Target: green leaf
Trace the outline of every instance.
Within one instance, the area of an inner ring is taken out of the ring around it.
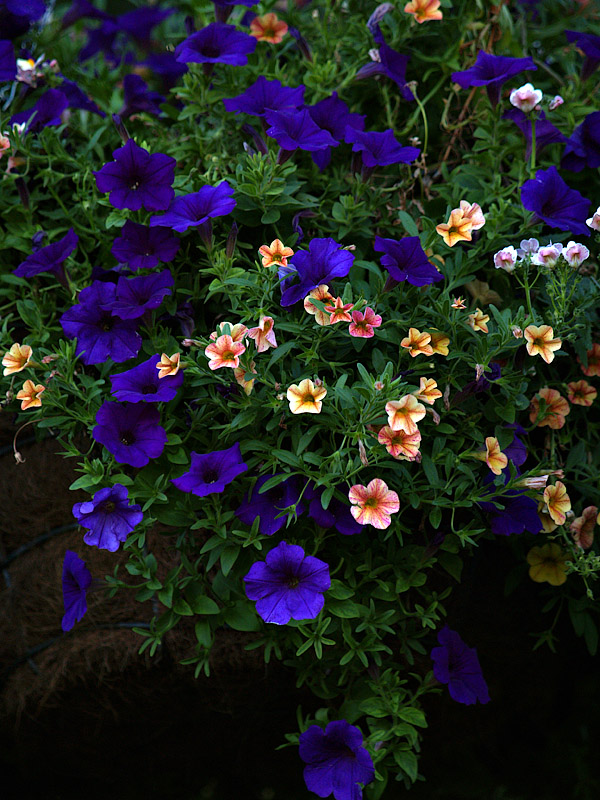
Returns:
[[[415,222],[411,216],[407,212],[403,211],[398,211],[398,217],[409,236],[418,236],[419,234],[418,228]]]
[[[232,607],[226,609],[223,615],[224,621],[233,629],[239,631],[255,631],[260,630],[260,621],[256,613],[255,609],[243,601],[240,601]]]
[[[426,718],[424,712],[420,709],[408,706],[409,707],[402,708],[399,712],[399,716],[402,720],[418,727],[427,727]]]
[[[331,587],[327,593],[327,598],[333,598],[337,600],[346,600],[354,595],[354,591],[344,585],[338,580],[334,579],[331,583]]]
[[[173,611],[178,614],[184,616],[192,616],[193,612],[188,603],[181,597],[177,598],[173,604]]]
[[[416,757],[412,751],[400,751],[396,750],[394,753],[394,758],[399,767],[407,774],[411,781],[416,781],[418,770],[418,766]]]
[[[236,545],[231,547],[226,547],[222,552],[220,558],[221,569],[224,576],[227,576],[230,572],[238,557],[240,550]]]
[[[427,454],[423,453],[421,465],[429,483],[432,487],[440,484],[438,473],[435,465],[431,459]]]
[[[277,222],[280,218],[280,211],[275,208],[268,210],[264,212],[261,218],[261,223],[265,225],[271,224]]]

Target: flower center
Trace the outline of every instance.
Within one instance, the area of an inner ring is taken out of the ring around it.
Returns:
[[[230,361],[235,359],[236,357],[235,353],[232,351],[225,351],[222,355],[222,359],[225,360]]]
[[[135,440],[134,434],[130,431],[125,431],[121,433],[120,442],[125,445],[129,446],[133,444]]]
[[[107,513],[111,513],[115,511],[116,505],[113,501],[106,501],[103,505],[103,511]]]
[[[113,329],[115,319],[110,315],[106,315],[101,318],[100,322],[100,326],[102,330],[107,332]]]
[[[314,404],[316,403],[314,396],[309,392],[302,396],[302,403],[305,404],[305,403]]]
[[[140,185],[140,181],[137,179],[136,179],[131,183],[130,187],[132,190],[136,190],[138,189]]]
[[[150,385],[145,385],[142,389],[142,393],[146,395],[147,394],[153,394],[157,393],[157,389],[155,385],[152,385],[148,384]]]
[[[299,579],[297,576],[293,576],[288,579],[288,587],[291,588],[296,588],[299,584]]]
[[[210,468],[204,471],[203,477],[203,481],[208,484],[214,483],[218,481],[219,477],[218,471],[214,468]]]
[[[220,54],[220,49],[213,45],[205,45],[202,50],[202,54],[210,58],[217,58]]]

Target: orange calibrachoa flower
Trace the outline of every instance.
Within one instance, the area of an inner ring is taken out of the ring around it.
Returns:
[[[391,514],[398,512],[400,505],[397,493],[388,489],[387,485],[382,479],[374,479],[366,486],[358,484],[351,487],[348,496],[352,505],[351,512],[355,520],[362,525],[370,524],[379,529],[386,529],[391,523]]]
[[[451,308],[458,310],[465,310],[467,307],[464,300],[460,295],[458,298],[453,298],[453,303],[451,304]]]
[[[312,380],[308,379],[303,379],[298,385],[292,384],[287,390],[287,398],[289,402],[290,411],[294,414],[305,413],[320,413],[322,406],[322,399],[327,395],[327,390],[322,386],[315,386]]]
[[[229,334],[234,342],[241,342],[247,334],[248,330],[246,326],[242,323],[236,323],[224,322],[219,324],[219,331],[212,332],[209,337],[211,341],[216,341],[219,335],[224,335],[226,332],[225,325],[229,325]]]
[[[42,403],[40,396],[45,390],[44,386],[40,384],[35,384],[30,380],[26,380],[23,385],[23,388],[17,393],[16,398],[21,401],[21,410],[25,410],[29,408],[41,407]]]
[[[275,348],[278,346],[275,336],[274,329],[274,321],[272,317],[268,316],[260,316],[259,326],[248,330],[248,336],[255,341],[257,352],[263,352],[269,349],[270,347]]]
[[[284,246],[280,239],[274,239],[269,246],[264,245],[259,248],[259,254],[262,258],[262,263],[263,267],[269,267],[275,264],[279,266],[287,266],[289,258],[293,256],[294,252],[292,248]]]
[[[231,335],[225,334],[218,337],[216,342],[210,344],[205,348],[204,353],[209,359],[208,365],[211,370],[215,370],[224,367],[235,368],[239,367],[239,357],[244,353],[246,348],[242,341],[235,342]]]
[[[460,209],[462,212],[464,218],[470,220],[472,226],[472,230],[478,230],[485,225],[485,218],[482,212],[480,205],[476,203],[471,204],[466,201],[462,200],[460,202]]]
[[[170,356],[165,353],[162,353],[160,362],[155,365],[159,371],[158,376],[159,379],[169,376],[174,376],[179,372],[180,366],[180,361],[181,353],[177,352]]]
[[[557,390],[546,387],[542,387],[534,397],[531,402],[529,418],[532,423],[536,423],[538,427],[548,426],[552,429],[559,429],[563,427],[565,423],[565,418],[570,412],[570,407],[567,401]],[[546,402],[546,407],[542,417],[538,419],[540,408],[539,398],[541,398]]]
[[[336,297],[333,305],[329,305],[325,306],[325,310],[330,314],[330,324],[335,324],[339,322],[352,322],[352,317],[349,311],[353,306],[353,303],[344,304],[341,297]]]
[[[600,377],[600,343],[593,343],[591,350],[587,350],[587,356],[588,366],[584,368],[579,358],[577,359],[581,366],[581,369],[584,375],[588,377],[595,376]]]
[[[597,397],[597,390],[586,381],[584,379],[576,382],[571,382],[567,384],[568,392],[567,396],[570,403],[587,407],[591,406],[593,402]]]
[[[461,209],[452,209],[448,223],[436,225],[436,229],[437,233],[442,236],[445,243],[450,247],[461,241],[472,241],[471,231],[473,230],[473,224],[470,218],[466,217]]]
[[[496,475],[500,475],[502,471],[508,464],[508,457],[502,452],[497,438],[493,437],[486,437],[485,442],[486,450],[472,454],[479,460],[485,461],[491,471]]]
[[[542,498],[537,506],[537,513],[540,520],[541,528],[544,532],[549,533],[553,532],[558,526],[551,518],[546,505]]]
[[[475,313],[469,314],[468,317],[468,325],[475,331],[480,331],[487,334],[489,331],[486,323],[490,320],[489,315],[485,314],[477,307]]]
[[[288,31],[288,27],[287,23],[279,19],[275,13],[270,12],[260,17],[256,16],[250,23],[250,34],[255,37],[258,41],[264,41],[275,44],[279,44],[281,42]]]
[[[246,381],[245,376],[248,373],[256,374],[255,366],[255,362],[252,360],[247,368],[241,367],[234,368],[233,373],[236,381],[243,389],[246,395],[250,395],[255,381],[254,377]]]
[[[550,485],[545,488],[543,497],[548,509],[551,519],[558,525],[563,525],[566,520],[566,512],[571,510],[571,502],[565,486],[561,481],[557,481],[555,485]]]
[[[395,431],[389,426],[383,426],[378,434],[378,441],[385,446],[388,453],[397,459],[408,460],[412,461],[416,459],[419,451],[421,435],[418,429],[415,433],[409,434],[402,430]]]
[[[574,519],[569,526],[574,542],[582,549],[588,549],[592,546],[594,539],[594,529],[598,513],[598,507],[594,506],[588,506],[583,511],[581,516]]]
[[[430,335],[431,339],[430,344],[434,354],[439,354],[446,357],[449,353],[448,345],[450,341],[449,337],[444,333],[437,330],[431,330]]]
[[[547,582],[554,586],[558,586],[564,584],[567,578],[566,571],[566,554],[557,543],[553,542],[531,548],[527,556],[527,561],[530,566],[529,575],[533,581],[540,583]]]
[[[21,371],[29,365],[32,355],[32,348],[28,345],[21,345],[15,342],[8,351],[4,355],[2,359],[2,364],[5,368],[3,374],[7,376]]]
[[[326,304],[334,300],[334,298],[328,290],[328,285],[322,284],[310,292],[308,296],[304,300],[304,308],[307,313],[315,316],[315,320],[318,325],[325,326],[332,324],[330,312],[324,311],[319,309],[311,301],[311,299],[316,299]]]
[[[430,344],[431,339],[431,335],[425,332],[421,333],[418,329],[410,327],[408,335],[401,342],[401,346],[409,350],[411,357],[415,357],[422,353],[423,354],[428,356],[433,354],[433,350]]]
[[[437,389],[437,382],[433,379],[422,377],[420,379],[420,385],[419,389],[412,392],[418,401],[433,405],[436,399],[442,397],[442,392]]]
[[[440,0],[412,0],[404,6],[404,12],[413,15],[417,23],[421,24],[428,21],[441,20],[443,16],[442,12],[438,10],[441,4]]]
[[[412,394],[402,396],[399,401],[391,401],[386,404],[385,410],[388,415],[388,424],[393,431],[401,430],[408,434],[412,434],[418,431],[417,423],[425,417],[426,413],[426,409]]]
[[[555,357],[554,351],[559,350],[562,343],[560,339],[553,339],[553,328],[548,325],[534,326],[536,325],[528,325],[524,331],[524,336],[527,341],[526,348],[529,355],[534,356],[539,354],[547,364],[551,364]]]

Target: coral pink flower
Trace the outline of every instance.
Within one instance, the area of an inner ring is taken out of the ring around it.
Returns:
[[[548,426],[552,429],[559,429],[563,427],[565,423],[565,418],[571,411],[568,401],[556,390],[548,387],[542,387],[531,402],[529,418],[532,423],[536,423],[538,427]],[[544,399],[546,406],[542,417],[538,419],[540,408],[539,398]]]
[[[422,377],[420,379],[420,387],[412,393],[418,401],[433,405],[436,399],[442,397],[442,393],[437,388],[437,382],[433,379]]]
[[[490,320],[489,315],[485,314],[477,307],[475,313],[468,315],[468,325],[475,331],[480,331],[487,334],[489,331],[486,323]]]
[[[165,353],[162,353],[160,362],[156,363],[155,367],[159,370],[158,377],[160,379],[169,376],[174,376],[179,372],[180,366],[180,359],[181,353],[177,352],[170,356]]]
[[[304,308],[307,313],[315,316],[315,320],[318,325],[325,326],[332,324],[331,320],[331,316],[329,312],[320,309],[310,301],[314,298],[325,304],[329,303],[335,299],[328,289],[328,285],[321,284],[310,292],[308,296],[304,300]]]
[[[554,351],[560,349],[562,343],[560,339],[553,339],[553,328],[548,325],[534,326],[536,325],[528,325],[524,331],[524,335],[527,342],[526,348],[529,355],[534,356],[539,354],[546,363],[550,364],[555,359]]]
[[[443,15],[439,8],[441,4],[439,0],[412,0],[404,6],[404,12],[413,15],[417,23],[421,24],[430,21],[435,21],[443,19]]]
[[[382,317],[374,313],[373,309],[367,306],[365,309],[364,314],[359,311],[352,311],[352,318],[353,320],[349,327],[349,331],[350,335],[355,337],[370,338],[374,336],[374,328],[379,327],[382,323]]]
[[[262,258],[262,263],[263,267],[269,267],[273,265],[282,266],[287,266],[289,258],[293,256],[294,252],[292,248],[284,246],[280,239],[274,239],[269,246],[265,245],[261,246],[258,251]]]
[[[576,382],[571,382],[567,384],[568,392],[567,396],[570,403],[587,407],[591,406],[593,402],[597,397],[597,390],[586,381],[584,379]]]
[[[444,224],[440,224],[436,226],[436,232],[441,235],[444,241],[449,247],[453,247],[457,242],[464,241],[471,241],[472,237],[471,232],[473,229],[473,224],[471,220],[463,214],[462,209],[452,209],[448,222]]]
[[[218,330],[211,333],[209,337],[211,341],[216,341],[219,336],[227,333],[225,326],[229,326],[229,333],[226,335],[230,335],[234,342],[241,342],[247,334],[248,329],[243,323],[234,323],[224,322],[219,324]]]
[[[348,312],[353,307],[353,303],[344,304],[342,298],[337,297],[334,304],[325,306],[325,310],[330,314],[330,324],[335,324],[339,322],[348,322],[352,321],[352,316]]]
[[[379,529],[386,529],[391,523],[391,514],[398,512],[400,505],[397,493],[388,489],[387,485],[382,479],[374,479],[366,486],[358,484],[351,487],[348,496],[352,506],[350,510],[355,520],[362,525],[370,524]]]
[[[597,520],[598,510],[597,506],[588,506],[583,511],[581,516],[574,519],[569,526],[574,542],[582,549],[588,549],[592,546],[594,539],[594,528]]]
[[[237,368],[239,365],[239,356],[245,352],[246,348],[242,342],[234,342],[231,335],[222,335],[217,338],[216,342],[209,344],[205,349],[204,353],[210,359],[208,365],[211,370],[215,370],[224,367]]]
[[[557,481],[554,485],[547,486],[544,491],[544,500],[547,506],[549,514],[554,522],[558,525],[562,525],[566,520],[566,512],[571,510],[571,502],[566,490],[565,486],[561,481]]]
[[[508,459],[506,455],[501,452],[500,446],[497,438],[493,437],[486,437],[485,442],[486,450],[474,454],[476,458],[485,461],[492,473],[499,476],[508,463]]]
[[[248,373],[256,374],[255,366],[255,362],[252,360],[247,368],[241,366],[234,368],[233,373],[236,381],[243,389],[246,395],[250,395],[255,381],[254,378],[247,380],[245,375]]]
[[[2,364],[5,368],[3,374],[7,376],[21,371],[29,365],[32,355],[32,348],[28,345],[21,345],[15,342],[11,347],[4,355],[2,359]]]
[[[25,410],[29,408],[41,407],[42,403],[40,396],[45,390],[44,386],[40,384],[35,384],[30,380],[26,380],[21,390],[17,393],[16,398],[21,401],[21,410]]]
[[[588,364],[587,368],[581,365],[581,371],[588,377],[595,376],[600,377],[600,343],[593,343],[591,350],[587,350],[587,358]],[[578,358],[579,363],[581,364],[581,362]]]
[[[463,218],[468,219],[472,225],[472,230],[478,230],[485,225],[485,218],[482,212],[480,205],[476,203],[471,204],[463,200],[460,203],[460,209],[463,215]]]
[[[391,401],[386,404],[385,410],[388,415],[388,424],[394,431],[403,430],[405,433],[412,434],[418,431],[417,423],[425,417],[426,413],[426,408],[411,394],[401,397],[399,401]]]
[[[275,44],[279,44],[281,42],[288,31],[288,25],[283,21],[278,19],[277,14],[270,12],[262,16],[258,16],[253,19],[250,24],[250,34],[255,37],[258,41],[263,41]]]
[[[405,460],[416,460],[419,450],[421,435],[418,429],[415,433],[409,434],[402,430],[395,431],[389,426],[383,426],[379,432],[378,437],[378,441],[386,447],[387,452],[395,458]]]
[[[431,335],[428,333],[421,333],[418,329],[410,327],[409,330],[408,336],[401,340],[401,346],[407,349],[412,357],[416,357],[420,354],[428,355],[433,355],[433,349],[430,344],[431,340]]]
[[[248,330],[248,336],[255,341],[257,352],[263,352],[267,350],[271,347],[276,349],[277,345],[274,330],[274,321],[272,317],[268,316],[262,316],[259,322],[259,326]]]
[[[290,411],[294,414],[307,413],[312,413],[316,414],[320,413],[322,406],[322,399],[327,395],[327,390],[322,386],[316,386],[311,379],[303,379],[298,385],[292,384],[287,390],[287,398],[289,402]]]

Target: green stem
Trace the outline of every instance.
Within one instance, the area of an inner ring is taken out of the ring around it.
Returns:
[[[530,168],[530,179],[535,179],[536,159],[536,121],[532,116],[531,121],[531,145]]]

